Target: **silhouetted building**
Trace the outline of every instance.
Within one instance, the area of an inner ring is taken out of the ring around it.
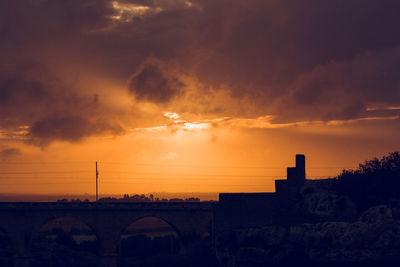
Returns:
[[[306,179],[305,168],[305,156],[301,154],[297,154],[296,157],[296,166],[294,167],[288,167],[287,170],[287,179],[285,180],[275,180],[275,189],[276,193],[284,194],[287,193],[294,193],[298,192],[298,190],[304,183]]]
[[[298,205],[300,197],[299,190],[306,181],[305,166],[305,155],[296,155],[296,167],[291,167],[287,168],[287,179],[275,180],[275,193],[219,193],[219,205],[214,213],[215,227],[216,231],[222,231],[237,228],[255,227],[280,224],[280,225],[291,224],[302,221],[304,218],[301,210]]]

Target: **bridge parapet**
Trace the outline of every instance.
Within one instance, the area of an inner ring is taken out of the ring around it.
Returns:
[[[5,210],[75,210],[95,210],[93,209],[102,210],[136,210],[140,209],[153,210],[173,210],[174,208],[178,210],[188,210],[192,209],[199,210],[211,210],[215,204],[215,202],[202,202],[198,203],[184,202],[133,202],[129,203],[119,202],[102,203],[88,202],[41,202],[0,202],[0,211]]]

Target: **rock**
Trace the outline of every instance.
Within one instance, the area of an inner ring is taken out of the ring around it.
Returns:
[[[306,213],[311,214],[322,217],[341,219],[350,219],[356,217],[357,213],[357,208],[356,204],[347,197],[341,196],[328,192],[314,192],[303,196],[303,208]]]
[[[393,219],[392,210],[391,208],[385,205],[381,205],[379,206],[375,206],[370,208],[363,213],[359,219],[361,221],[367,223],[381,223],[384,221],[391,220]]]
[[[270,246],[277,246],[282,244],[285,242],[288,232],[286,228],[279,226],[270,226],[262,228],[262,232],[267,245]]]
[[[400,220],[394,218],[393,214],[398,211],[396,205],[379,205],[366,210],[356,221],[331,221],[320,223],[305,223],[284,227],[275,225],[254,229],[241,229],[232,234],[235,238],[225,238],[230,240],[228,248],[224,251],[220,249],[231,266],[263,266],[291,262],[295,263],[297,259],[304,262],[336,264],[345,263],[384,262],[392,261],[400,263]],[[331,197],[329,201],[334,204],[335,197]],[[328,199],[327,195],[321,198]]]

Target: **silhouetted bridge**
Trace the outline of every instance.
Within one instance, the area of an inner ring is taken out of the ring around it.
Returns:
[[[239,228],[255,228],[270,225],[288,225],[305,222],[314,219],[303,213],[298,192],[305,183],[313,183],[313,180],[306,180],[305,173],[305,155],[296,155],[296,167],[287,168],[287,180],[275,180],[276,193],[231,193],[219,195],[219,202],[214,203],[210,202],[191,203],[187,202],[156,202],[134,203],[29,203],[0,203],[0,228],[4,229],[11,239],[13,245],[15,266],[29,266],[30,258],[30,252],[29,248],[34,234],[38,233],[45,224],[57,218],[75,218],[91,228],[99,244],[98,254],[100,259],[100,266],[117,266],[118,247],[121,235],[131,223],[146,217],[156,217],[165,221],[182,237],[186,235],[202,236],[206,233],[210,234],[215,246],[218,246],[219,236]]]
[[[206,233],[211,234],[212,221],[213,215],[213,203],[204,202],[200,203],[176,202],[116,203],[92,203],[0,203],[0,226],[6,233],[10,237],[14,252],[14,266],[29,266],[31,256],[30,251],[30,243],[34,234],[38,233],[45,224],[57,218],[74,218],[84,223],[91,228],[99,243],[99,253],[100,266],[117,266],[118,246],[121,235],[130,224],[142,218],[149,217],[156,217],[161,219],[168,223],[177,232],[178,236],[187,235],[202,235]]]

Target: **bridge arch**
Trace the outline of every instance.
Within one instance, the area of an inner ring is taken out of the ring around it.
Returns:
[[[97,236],[96,230],[93,226],[91,221],[87,220],[87,216],[80,216],[80,214],[73,214],[75,215],[68,214],[46,213],[46,215],[42,217],[42,219],[36,223],[35,227],[32,229],[33,233],[43,230],[41,229],[51,222],[58,220],[65,220],[63,219],[69,220],[73,220],[81,223],[85,225]]]
[[[98,253],[100,264],[95,266],[116,266],[118,255],[118,246],[121,233],[132,223],[144,217],[154,217],[159,218],[168,223],[175,232],[180,238],[189,236],[193,233],[198,236],[208,230],[213,217],[213,213],[211,205],[207,203],[195,204],[179,203],[80,203],[0,203],[0,224],[10,236],[14,250],[14,261],[17,266],[29,266],[32,255],[30,249],[32,239],[36,233],[40,232],[43,226],[52,221],[61,218],[72,218],[85,224],[91,231],[98,241],[99,246]],[[183,242],[185,247],[190,243]]]
[[[28,244],[30,255],[30,263],[32,267],[38,266],[42,266],[50,261],[50,264],[58,266],[57,261],[67,260],[71,266],[75,265],[79,262],[80,266],[94,266],[98,264],[99,244],[99,240],[96,232],[91,225],[77,216],[67,216],[61,215],[47,218],[36,228],[33,231]]]
[[[125,225],[124,229],[120,234],[118,248],[119,261],[118,266],[130,266],[131,264],[141,266],[147,266],[150,262],[155,263],[159,262],[160,264],[172,259],[170,257],[177,257],[181,250],[182,246],[180,239],[181,234],[177,228],[171,223],[160,216],[141,216],[136,218],[127,225]]]
[[[164,216],[156,215],[142,215],[135,217],[126,222],[125,223],[120,231],[120,235],[122,235],[127,229],[130,226],[141,220],[148,218],[154,218],[160,220],[164,222],[168,225],[175,231],[178,236],[181,236],[182,234],[178,227],[168,219],[165,219]]]

